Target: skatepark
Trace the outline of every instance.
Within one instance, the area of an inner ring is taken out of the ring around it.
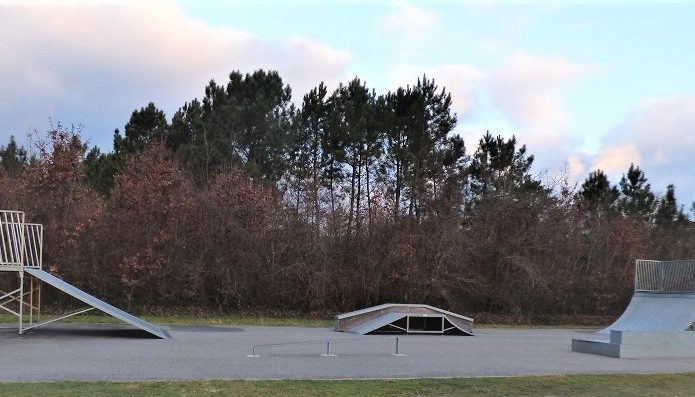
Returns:
[[[692,371],[695,366],[694,334],[688,330],[695,319],[695,261],[637,261],[635,265],[635,294],[622,316],[603,330],[473,328],[473,318],[425,305],[411,304],[385,304],[336,316],[336,328],[235,326],[155,325],[131,315],[42,270],[42,226],[25,222],[23,212],[3,210],[0,214],[0,270],[18,274],[19,287],[0,296],[0,308],[18,318],[18,324],[3,324],[0,334],[1,345],[0,381],[260,379],[349,379],[469,377],[596,373],[668,373]],[[87,308],[49,319],[40,317],[41,286],[54,287],[86,304]],[[121,320],[126,324],[61,324],[56,321],[95,309]]]

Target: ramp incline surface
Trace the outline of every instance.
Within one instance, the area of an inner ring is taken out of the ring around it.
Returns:
[[[83,291],[43,270],[36,268],[30,268],[26,267],[24,271],[60,290],[89,305],[144,331],[163,339],[167,339],[167,334],[159,327],[132,315],[105,302]]]
[[[695,294],[660,293],[650,292],[635,292],[629,304],[623,314],[610,326],[597,332],[599,334],[609,335],[611,330],[632,331],[686,331],[695,320]]]

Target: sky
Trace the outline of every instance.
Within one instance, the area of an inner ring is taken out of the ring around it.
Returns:
[[[521,1],[332,1],[212,1],[0,1],[0,145],[13,135],[23,144],[31,146],[31,131],[44,132],[56,124],[79,126],[89,143],[111,151],[114,128],[123,128],[133,110],[154,102],[170,118],[183,103],[201,97],[209,79],[225,84],[231,71],[251,72],[260,68],[276,70],[291,85],[295,102],[322,80],[330,89],[357,76],[381,94],[415,82],[424,74],[451,93],[458,123],[455,133],[463,136],[470,154],[485,131],[507,137],[516,136],[536,158],[534,172],[548,182],[561,174],[578,184],[594,169],[603,169],[616,184],[632,162],[644,170],[654,191],[664,194],[667,184],[675,183],[678,200],[688,208],[695,197],[695,78],[695,3],[681,2],[570,1],[564,2]]]

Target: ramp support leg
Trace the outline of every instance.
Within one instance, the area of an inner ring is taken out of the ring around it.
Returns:
[[[34,309],[34,282],[33,277],[30,277],[30,285],[29,306],[29,323],[30,327],[33,323]]]
[[[19,285],[20,283],[19,292],[19,335],[21,336],[23,332],[23,317],[24,295],[24,272],[20,270],[19,273]]]

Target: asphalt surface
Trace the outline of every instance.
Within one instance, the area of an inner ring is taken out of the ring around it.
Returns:
[[[396,344],[395,336],[363,336],[339,333],[323,328],[232,326],[163,326],[172,338],[164,340],[150,338],[143,332],[115,325],[52,324],[43,329],[32,330],[20,339],[15,328],[0,329],[0,381],[206,379],[317,379],[509,376],[581,373],[666,373],[695,371],[695,359],[618,359],[570,352],[572,337],[587,338],[587,332],[551,329],[478,329],[475,336],[453,336],[411,335],[399,337],[399,352],[408,356],[393,356]],[[327,351],[326,340],[330,340],[332,357],[320,356]],[[255,344],[257,357],[247,358]]]

